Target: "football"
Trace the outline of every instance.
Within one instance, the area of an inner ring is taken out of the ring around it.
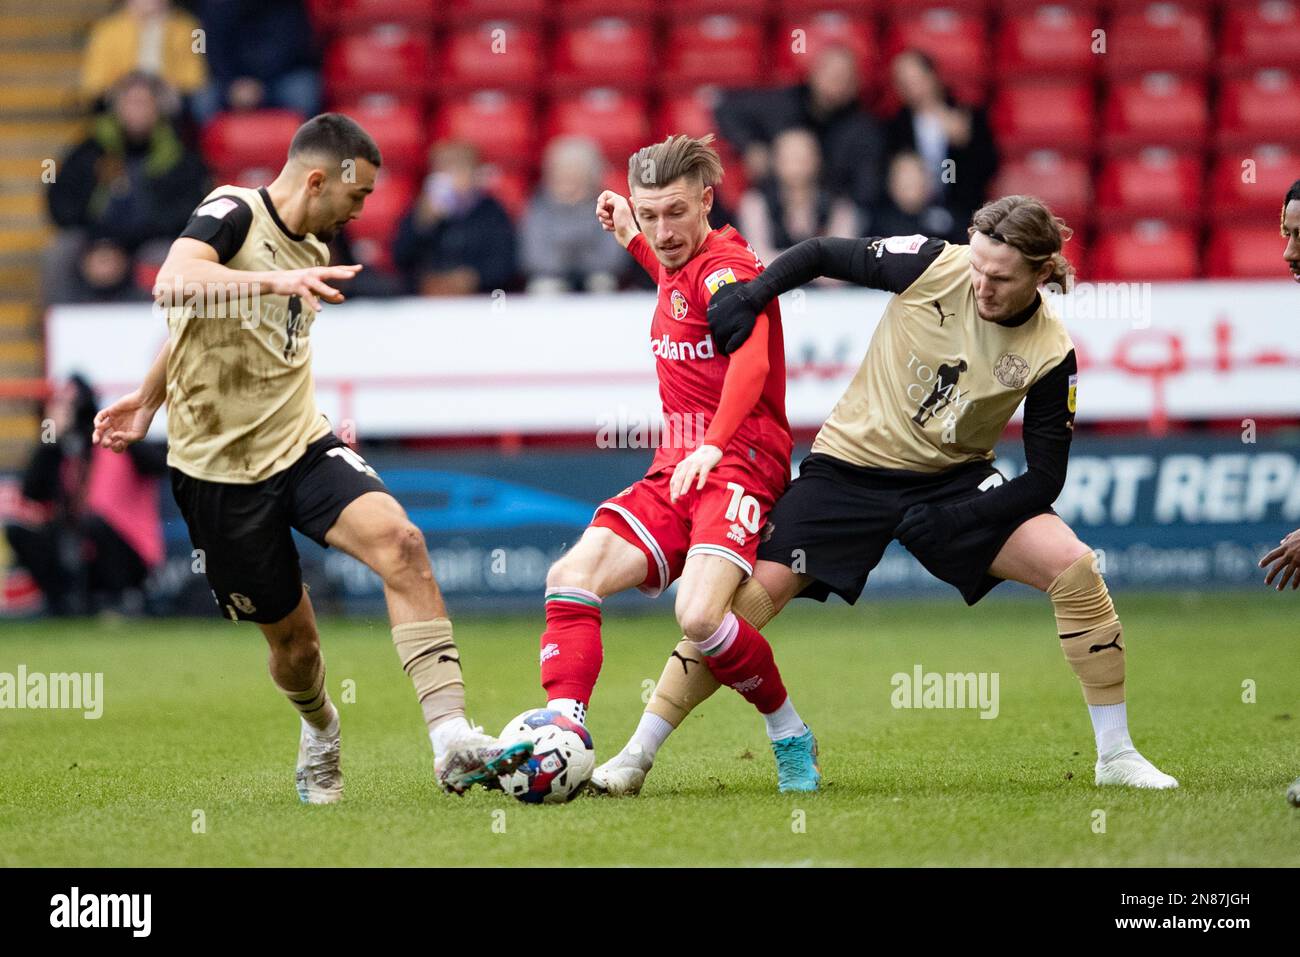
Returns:
[[[595,754],[591,735],[582,725],[554,710],[532,709],[521,714],[507,724],[500,736],[505,742],[529,738],[535,743],[532,757],[512,774],[500,777],[499,781],[504,791],[522,802],[533,804],[565,803],[577,795],[590,778],[595,765]]]

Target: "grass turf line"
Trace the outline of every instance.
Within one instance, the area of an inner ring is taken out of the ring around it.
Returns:
[[[1151,793],[1093,787],[1093,738],[1078,685],[1057,648],[1050,606],[1043,599],[998,598],[969,610],[956,600],[881,602],[850,608],[797,603],[767,629],[794,701],[821,741],[824,790],[817,795],[778,795],[770,746],[752,708],[726,688],[701,707],[666,745],[641,797],[625,801],[584,797],[563,807],[530,807],[479,789],[459,799],[435,791],[428,740],[384,621],[322,620],[330,693],[340,703],[344,680],[355,683],[355,703],[341,703],[346,793],[338,807],[300,806],[293,785],[298,720],[266,676],[264,644],[253,626],[207,621],[5,623],[0,626],[0,672],[104,671],[104,716],[86,721],[79,712],[0,709],[0,866],[516,865],[1288,865],[1300,863],[1300,813],[1286,805],[1282,792],[1300,771],[1300,671],[1293,600],[1265,591],[1212,596],[1117,595],[1129,648],[1129,722],[1138,748],[1183,784],[1177,792]],[[494,732],[519,711],[545,703],[536,679],[538,616],[457,621],[472,717]],[[606,660],[589,719],[600,760],[612,755],[628,736],[677,633],[667,613],[645,618],[610,617],[605,626]],[[896,710],[889,678],[918,664],[926,671],[998,672],[1001,710],[993,721],[973,710]],[[1245,680],[1256,682],[1257,704],[1242,703]],[[194,834],[195,811],[202,811],[207,833]],[[1105,812],[1105,833],[1095,833],[1096,811]]]

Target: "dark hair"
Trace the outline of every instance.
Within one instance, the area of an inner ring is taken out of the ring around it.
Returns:
[[[1290,187],[1284,199],[1283,208],[1285,212],[1285,207],[1291,202],[1300,200],[1300,179],[1297,179]]]
[[[352,119],[340,113],[322,113],[310,119],[297,130],[289,147],[290,158],[305,154],[316,155],[339,163],[353,159],[364,159],[376,167],[381,167],[381,156],[378,146],[370,135]]]

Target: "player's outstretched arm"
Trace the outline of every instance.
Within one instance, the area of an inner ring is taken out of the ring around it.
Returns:
[[[122,453],[128,445],[144,438],[158,409],[165,401],[166,367],[170,352],[170,340],[165,343],[149,369],[140,387],[97,413],[93,422],[92,443]]]
[[[774,298],[822,276],[901,294],[918,279],[947,246],[943,240],[912,237],[870,237],[859,239],[816,237],[797,244],[779,256],[752,281],[722,286],[710,302],[707,317],[720,350],[729,355],[749,337],[758,313]]]
[[[1276,590],[1281,591],[1286,587],[1289,580],[1292,590],[1300,588],[1300,528],[1283,537],[1280,544],[1261,559],[1259,563],[1261,568],[1268,568],[1265,580],[1265,585],[1272,585],[1277,577]]]
[[[321,301],[340,304],[345,298],[331,283],[352,279],[362,268],[360,264],[316,267],[294,270],[248,271],[233,269],[221,264],[217,250],[206,242],[182,236],[173,243],[156,279],[154,290],[155,298],[163,308],[182,305],[192,297],[202,297],[206,302],[225,294],[226,290],[238,290],[241,296],[256,290],[258,294],[298,295],[311,310],[319,311]]]

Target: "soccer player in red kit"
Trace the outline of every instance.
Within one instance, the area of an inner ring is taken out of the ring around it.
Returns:
[[[550,707],[583,724],[602,661],[601,602],[607,596],[634,587],[655,596],[680,577],[675,611],[685,638],[675,659],[685,668],[707,666],[721,683],[732,686],[764,714],[777,758],[779,785],[784,791],[817,789],[816,741],[791,704],[769,646],[733,595],[752,573],[761,530],[773,505],[788,483],[792,440],[784,409],[785,371],[779,308],[774,301],[760,317],[753,337],[730,357],[720,355],[705,319],[709,299],[722,285],[752,278],[763,268],[753,250],[730,225],[713,231],[707,219],[723,168],[710,140],[679,135],[639,150],[629,158],[630,199],[606,190],[597,201],[597,216],[659,284],[649,346],[655,358],[666,428],[645,478],[600,505],[580,541],[551,567],[547,577],[545,631],[541,637],[541,677]],[[673,725],[650,713],[630,745],[592,778],[597,789],[635,793]],[[703,436],[693,434],[692,422],[706,423]]]

